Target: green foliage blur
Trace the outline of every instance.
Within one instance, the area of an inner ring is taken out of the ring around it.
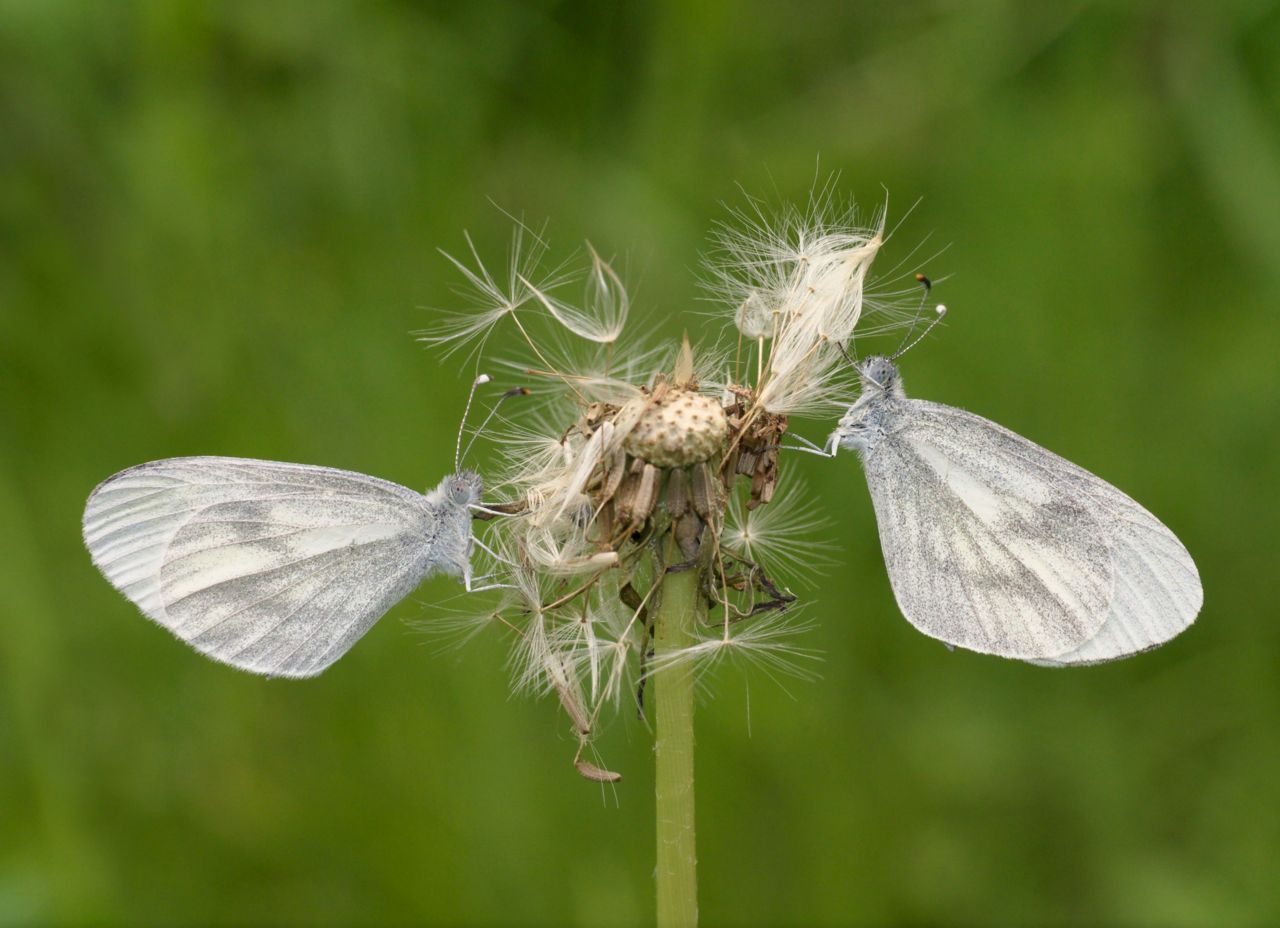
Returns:
[[[731,668],[711,675],[697,725],[701,910],[706,924],[1255,925],[1280,923],[1280,616],[1276,607],[1280,367],[1280,6],[1273,2],[828,3],[310,2],[143,3],[0,0],[0,924],[194,925],[353,924],[632,925],[653,918],[651,734],[626,712],[599,736],[603,760],[626,779],[604,791],[572,771],[573,742],[557,704],[509,696],[508,642],[492,633],[453,651],[408,625],[458,586],[433,579],[325,675],[311,682],[264,681],[205,660],[144,619],[95,572],[79,538],[82,503],[97,481],[133,463],[180,454],[226,454],[342,466],[425,489],[446,474],[471,366],[424,350],[409,335],[457,300],[458,278],[435,249],[464,249],[463,230],[500,266],[516,213],[549,227],[559,257],[586,240],[621,257],[642,327],[712,336],[696,270],[711,225],[749,191],[773,202],[802,202],[816,180],[838,171],[840,191],[905,220],[879,258],[880,272],[929,272],[952,315],[905,363],[908,391],[980,412],[1086,466],[1134,495],[1177,531],[1199,562],[1207,597],[1198,625],[1160,651],[1101,667],[1058,672],[947,649],[913,631],[893,606],[863,479],[854,458],[792,462],[831,517],[839,566],[797,587],[817,625],[802,642],[824,652],[818,681],[782,680]],[[831,423],[800,421],[794,429],[819,441]]]

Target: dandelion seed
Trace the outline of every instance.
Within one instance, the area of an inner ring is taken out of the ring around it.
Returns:
[[[621,781],[622,777],[619,773],[607,770],[592,763],[578,758],[575,762],[575,767],[582,776],[587,779],[604,783],[612,783]]]
[[[458,651],[487,629],[502,622],[502,607],[492,607],[485,609],[449,607],[438,603],[424,603],[425,613],[422,617],[408,621],[407,625],[414,631],[441,642],[440,651]]]
[[[560,505],[555,511],[555,517],[560,518],[568,507],[575,504],[579,509],[583,505],[590,505],[590,501],[583,492],[589,479],[601,463],[607,452],[612,450],[612,441],[614,430],[613,422],[603,422],[600,426],[590,437],[578,455],[573,467],[565,476],[562,484],[553,495],[560,498]]]
[[[629,299],[623,286],[615,271],[588,245],[593,265],[586,277],[584,308],[580,309],[567,302],[554,298],[543,289],[521,278],[522,282],[553,318],[575,335],[596,343],[610,344],[617,340],[625,324],[629,309]]]
[[[816,194],[807,211],[785,210],[777,217],[766,217],[759,203],[752,202],[753,213],[739,212],[717,231],[718,250],[708,259],[710,292],[736,306],[735,323],[740,333],[760,343],[760,406],[775,415],[819,412],[845,392],[847,377],[840,348],[852,335],[863,314],[868,271],[883,242],[883,216],[866,228],[858,224],[855,211],[835,209],[830,190]],[[771,342],[766,354],[763,341]]]
[[[816,536],[830,525],[830,521],[822,514],[816,501],[807,497],[801,485],[783,475],[778,482],[782,488],[766,507],[749,508],[743,495],[736,494],[730,498],[723,535],[723,546],[747,560],[759,563],[773,573],[787,572],[795,576],[810,574],[832,563],[829,554],[835,547]]]
[[[569,577],[577,575],[598,573],[617,565],[618,553],[611,551],[598,551],[589,540],[584,525],[566,532],[553,525],[546,527],[531,527],[524,535],[524,542],[521,554],[528,563],[554,577]],[[584,513],[583,522],[590,516]]]
[[[462,293],[474,303],[470,310],[444,313],[435,325],[419,332],[419,341],[434,347],[446,347],[446,354],[475,341],[483,342],[495,326],[535,298],[535,290],[527,281],[539,278],[539,269],[548,248],[545,240],[519,224],[514,232],[509,257],[507,282],[502,285],[485,266],[470,235],[464,235],[472,265],[446,252],[440,252],[462,275],[467,285]],[[543,274],[537,287],[538,291],[550,291],[563,284],[567,278],[562,267]]]
[[[655,658],[646,670],[646,675],[653,676],[679,665],[693,663],[702,674],[721,663],[744,662],[765,672],[777,682],[782,676],[797,679],[812,679],[817,676],[814,664],[823,660],[820,651],[796,644],[794,638],[813,630],[812,621],[797,621],[795,613],[780,612],[766,615],[752,622],[726,628],[716,635],[704,637],[695,644],[672,653]]]
[[[756,290],[751,290],[740,304],[735,319],[735,323],[739,331],[746,337],[754,341],[773,336],[775,313]]]

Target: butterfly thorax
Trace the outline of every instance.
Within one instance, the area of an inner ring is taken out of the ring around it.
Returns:
[[[432,515],[428,522],[429,532],[427,543],[433,555],[432,573],[438,572],[453,576],[463,576],[468,572],[472,545],[472,506],[479,504],[483,491],[482,478],[474,471],[464,470],[446,477],[425,496]]]

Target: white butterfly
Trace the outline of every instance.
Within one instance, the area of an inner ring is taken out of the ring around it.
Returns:
[[[458,576],[471,588],[471,506],[479,502],[483,482],[471,471],[451,475],[425,495],[397,484],[356,473],[329,468],[224,457],[187,457],[144,463],[108,478],[90,495],[83,518],[84,539],[93,561],[106,578],[145,614],[203,654],[242,669],[271,676],[314,677],[343,655],[378,619],[434,572]]]
[[[474,545],[485,546],[472,536],[472,509],[479,509],[484,484],[478,474],[457,468],[462,455],[460,430],[454,472],[426,495],[378,478],[330,468],[225,457],[186,457],[150,462],[120,472],[100,484],[89,497],[83,517],[83,536],[93,561],[106,578],[150,618],[205,655],[238,668],[270,676],[314,677],[348,651],[383,615],[433,573],[462,577],[468,591],[474,590],[470,559]],[[488,381],[483,374],[471,388]]]
[[[1183,545],[1168,528],[1127,495],[1092,474],[999,425],[962,410],[905,396],[896,364],[886,357],[871,357],[857,366],[863,393],[839,422],[828,446],[856,450],[862,460],[876,514],[886,566],[899,607],[915,628],[952,646],[1049,665],[1076,665],[1112,660],[1153,648],[1176,636],[1193,622],[1204,600],[1197,568]]]

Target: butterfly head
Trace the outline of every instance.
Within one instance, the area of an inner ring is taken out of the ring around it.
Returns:
[[[483,480],[479,474],[470,470],[461,470],[445,479],[442,484],[442,488],[448,501],[462,507],[467,507],[479,503],[483,492]]]
[[[887,394],[900,397],[905,395],[902,387],[900,374],[894,361],[884,356],[870,356],[857,367],[863,396],[879,394]]]

